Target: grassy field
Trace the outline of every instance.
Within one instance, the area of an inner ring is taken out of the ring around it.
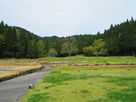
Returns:
[[[91,64],[103,64],[107,63],[114,64],[121,64],[124,63],[122,64],[127,63],[136,63],[136,57],[129,56],[115,57],[110,56],[112,57],[91,57],[77,56],[73,56],[71,57],[52,57],[40,58],[39,61],[56,62],[54,61],[87,61],[84,63]],[[80,62],[79,64],[81,64]]]
[[[56,68],[55,68],[45,77],[36,84],[35,88],[29,91],[19,102],[136,102],[136,65],[114,66],[66,66],[66,63],[63,67],[62,63],[61,65]],[[106,62],[108,61],[112,63],[136,63],[136,58],[132,57],[92,57],[94,58],[87,57],[83,57],[79,56],[77,57],[70,57],[75,61],[80,61],[99,62],[97,61],[102,62],[101,59],[105,60]],[[39,60],[54,61],[71,61],[69,56],[68,58],[45,58]]]

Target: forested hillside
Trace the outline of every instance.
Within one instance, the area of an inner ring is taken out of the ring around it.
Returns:
[[[44,55],[45,49],[46,44],[45,44],[44,40],[40,37],[24,29],[18,27],[8,26],[8,25],[3,23],[2,21],[0,24],[0,57],[3,58],[33,58],[42,57]]]
[[[130,55],[131,56],[135,56],[136,54],[136,21],[132,17],[131,20],[127,20],[127,21],[117,25],[111,25],[109,29],[105,30],[103,34],[100,34],[99,32],[95,35],[88,34],[84,34],[66,37],[59,37],[55,36],[51,37],[45,37],[43,38],[36,35],[24,29],[17,27],[9,26],[3,22],[0,23],[0,57],[3,58],[35,58],[49,56],[67,56],[83,54],[87,56],[126,56]],[[90,30],[91,32],[91,27]]]
[[[117,25],[111,25],[109,29],[105,30],[103,34],[100,34],[99,32],[95,35],[88,34],[71,36],[69,37],[61,37],[63,38],[55,37],[44,37],[45,41],[47,41],[49,45],[49,49],[52,49],[50,53],[57,53],[58,56],[65,56],[72,55],[83,54],[89,56],[135,56],[136,54],[136,19],[135,21],[132,17],[131,20],[127,20],[127,21]]]
[[[104,40],[106,44],[105,48],[106,47],[107,48],[109,55],[136,55],[136,19],[135,21],[132,17],[130,21],[128,20],[125,22],[118,25],[113,26],[112,24],[110,27],[110,29],[106,30],[105,29],[104,36]]]

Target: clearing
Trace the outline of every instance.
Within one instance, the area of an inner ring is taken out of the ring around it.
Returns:
[[[136,98],[136,67],[136,58],[127,56],[128,57],[91,57],[75,56],[77,57],[56,58],[46,58],[38,59],[41,61],[52,62],[61,61],[59,62],[70,61],[86,61],[88,62],[81,63],[77,62],[69,63],[50,64],[48,65],[54,67],[53,71],[52,71],[45,77],[39,82],[36,84],[35,88],[29,91],[19,102],[135,102]],[[111,64],[118,64],[116,65],[109,65]],[[104,64],[102,65],[96,65],[98,64]],[[117,65],[120,64],[122,65]]]

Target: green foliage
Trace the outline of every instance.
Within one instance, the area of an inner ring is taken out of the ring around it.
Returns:
[[[57,56],[63,56],[70,55],[73,53],[71,52],[76,52],[72,55],[77,54],[84,54],[88,56],[92,55],[99,56],[99,55],[103,56],[107,55],[114,56],[123,56],[121,55],[129,56],[127,55],[132,56],[132,55],[135,56],[136,54],[136,22],[132,17],[131,20],[127,20],[127,21],[120,24],[116,25],[111,24],[110,28],[106,30],[105,30],[103,34],[100,34],[99,32],[95,35],[88,34],[82,35],[77,35],[69,37],[61,37],[63,38],[53,37],[47,38],[50,44],[49,44],[51,48],[56,48],[59,55]],[[66,39],[74,39],[76,40],[73,47],[71,49],[76,51],[70,51],[70,47],[69,46],[70,44],[68,40],[66,42]],[[94,47],[95,46],[93,53],[90,47],[90,46]],[[54,47],[57,46],[59,47]],[[77,50],[75,50],[76,48]],[[58,45],[55,45],[56,44]]]
[[[104,33],[102,34],[98,32],[96,35],[87,34],[83,35],[77,35],[66,37],[56,37],[58,36],[46,37],[42,38],[22,28],[9,26],[2,21],[0,24],[0,58],[14,58],[12,57],[19,58],[35,58],[42,57],[46,55],[50,55],[51,57],[49,50],[54,49],[56,53],[57,51],[57,56],[62,56],[80,55],[84,54],[88,56],[104,56],[108,55],[113,56],[136,56],[136,21],[132,17],[131,20],[127,20],[127,21],[120,24],[116,25],[111,24],[110,28],[104,31]],[[56,56],[56,54],[54,55],[52,56]]]
[[[99,55],[103,56],[108,55],[108,50],[105,48],[101,48],[99,52]]]
[[[4,51],[5,40],[5,36],[0,34],[0,56],[2,56],[4,52],[3,49]]]
[[[4,39],[5,39],[3,35],[0,34],[0,47],[4,41]]]
[[[107,53],[107,49],[105,47],[105,41],[104,43],[103,39],[97,39],[99,40],[95,40],[92,46],[84,47],[83,50],[84,54],[88,56],[94,55],[97,56],[102,55],[106,55]]]
[[[39,57],[43,57],[45,53],[45,44],[43,40],[39,40],[37,44],[38,52]]]
[[[86,56],[90,56],[93,55],[93,54],[95,50],[96,49],[92,46],[88,46],[90,47],[85,47],[84,46],[83,51]]]
[[[49,50],[46,54],[47,57],[56,57],[58,54],[56,50],[52,48],[50,49]]]
[[[26,30],[18,27],[13,27],[9,26],[3,22],[1,22],[0,25],[0,57],[7,58],[7,57],[9,58],[13,57],[18,58],[34,58],[41,57],[45,54],[43,54],[45,49],[45,44],[42,42],[45,42],[41,38]]]
[[[68,38],[64,39],[64,41],[62,45],[61,46],[61,54],[69,54],[67,55],[71,56],[71,54],[77,54],[78,53],[78,49],[76,43],[76,39],[72,37],[66,37]]]
[[[130,21],[128,20],[125,22],[118,25],[113,26],[104,33],[104,37],[106,44],[106,48],[107,48],[110,55],[135,55],[136,51],[136,42],[135,44],[136,40],[136,22],[132,17]]]

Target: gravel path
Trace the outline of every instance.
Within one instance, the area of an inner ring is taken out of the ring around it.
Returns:
[[[0,74],[4,74],[9,73],[12,71],[0,71]]]
[[[32,68],[34,66],[0,66],[0,70],[17,70],[29,68]]]
[[[43,66],[45,67],[41,70],[27,75],[22,76],[9,80],[5,81],[0,83],[0,102],[17,102],[18,99],[25,95],[25,94],[28,90],[28,85],[30,84],[34,84],[43,77],[50,71],[51,71],[51,68],[50,68],[46,66]]]

